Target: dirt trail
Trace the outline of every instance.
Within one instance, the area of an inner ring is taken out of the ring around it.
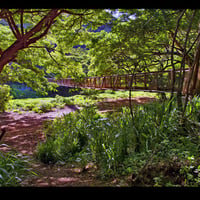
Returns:
[[[129,106],[129,98],[120,98],[116,99],[106,99],[105,101],[99,102],[97,104],[98,108],[100,112],[112,112],[118,110],[123,106]],[[152,102],[156,100],[156,98],[152,97],[134,97],[136,98],[131,98],[132,105],[133,104],[144,104],[150,102]]]
[[[23,154],[25,154],[32,155],[37,145],[40,141],[44,140],[44,136],[42,131],[42,127],[43,121],[53,119],[55,118],[76,110],[78,108],[74,106],[65,106],[65,108],[45,113],[41,114],[26,112],[22,114],[11,112],[0,113],[0,127],[5,127],[6,129],[6,133],[4,137],[3,138],[1,143],[4,143],[12,147]],[[0,150],[4,150],[5,151],[9,149],[6,147],[1,147]]]

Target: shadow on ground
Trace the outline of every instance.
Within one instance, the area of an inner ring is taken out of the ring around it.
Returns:
[[[38,143],[44,140],[44,135],[42,131],[43,121],[47,120],[51,120],[55,118],[55,117],[59,117],[70,112],[75,111],[78,107],[74,107],[70,106],[70,107],[67,106],[63,109],[62,109],[41,114],[27,112],[22,114],[11,112],[0,113],[0,126],[1,128],[5,127],[6,129],[6,133],[3,138],[1,142],[7,145],[9,145],[7,146],[2,146],[1,145],[0,150],[6,151],[10,151],[9,146],[20,153],[32,155],[35,150]]]

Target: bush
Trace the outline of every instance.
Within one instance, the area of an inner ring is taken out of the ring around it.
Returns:
[[[70,98],[66,97],[67,98],[57,95],[56,94],[55,99],[54,99],[49,103],[52,103],[54,107],[56,107],[60,109],[60,108],[64,108],[65,105],[73,105],[73,103]]]
[[[51,122],[51,126],[48,122],[46,128],[44,131],[46,136],[51,135],[47,139],[46,143],[41,143],[38,148],[38,155],[42,154],[41,153],[41,149],[47,149],[46,154],[45,156],[39,156],[38,158],[42,161],[46,162],[47,159],[50,162],[54,162],[57,158],[57,161],[61,158],[66,161],[70,160],[72,158],[76,158],[77,153],[80,153],[83,149],[87,143],[88,139],[88,138],[87,126],[90,120],[91,123],[92,116],[95,117],[96,113],[92,112],[92,110],[90,109],[84,109],[80,114],[79,111],[62,116],[64,117],[62,118],[57,118],[55,119],[53,125]],[[54,149],[56,153],[57,157],[56,156],[52,156],[52,149]],[[49,143],[50,145],[50,142],[53,147],[51,147],[51,149]],[[84,123],[85,121],[88,122],[88,123]],[[50,151],[48,150],[50,148]],[[44,153],[45,155],[45,150]]]
[[[46,112],[50,111],[52,109],[53,105],[51,103],[47,102],[43,102],[39,105],[39,109],[40,111],[45,113]]]
[[[0,85],[0,112],[5,112],[6,109],[9,101],[10,100],[12,99],[12,96],[10,96],[10,87],[7,85]]]
[[[42,162],[46,164],[55,163],[58,159],[58,155],[56,155],[55,147],[53,143],[53,140],[49,140],[45,143],[43,143],[38,146],[38,151],[37,158],[42,161]]]
[[[46,112],[51,111],[51,109],[55,107],[62,108],[66,105],[65,104],[64,102],[63,104],[54,102],[54,100],[50,100],[41,98],[39,99],[26,99],[14,100],[10,101],[8,110],[18,110],[23,111],[21,110],[28,111],[32,111],[38,113],[42,113]]]
[[[96,95],[100,93],[102,93],[102,91],[100,90],[90,89],[86,88],[82,88],[80,92],[81,95],[88,95],[88,96],[92,95]]]

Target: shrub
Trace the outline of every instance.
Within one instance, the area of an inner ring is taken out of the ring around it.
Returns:
[[[10,100],[12,99],[12,96],[10,96],[10,87],[7,85],[0,85],[0,112],[5,112],[6,109],[9,101]]]
[[[73,105],[73,103],[70,98],[66,97],[67,98],[57,95],[56,95],[55,99],[51,100],[50,104],[51,102],[55,108],[56,107],[60,109],[60,108],[64,108],[65,105]]]
[[[42,102],[39,106],[39,110],[42,112],[46,112],[51,110],[53,106],[51,103],[47,102]]]
[[[98,114],[96,112],[95,107],[88,107],[78,111],[65,115],[61,118],[56,118],[52,124],[47,123],[44,130],[46,135],[50,135],[45,143],[41,143],[38,148],[38,157],[41,161],[45,162],[53,162],[61,160],[66,161],[76,161],[79,157],[79,162],[84,160],[83,155],[87,155],[87,159],[95,161],[102,169],[106,175],[111,175],[117,173],[117,169],[126,157],[129,146],[132,145],[132,134],[128,134],[132,128],[130,122],[127,122],[127,116],[123,115],[124,117],[103,118]]]
[[[114,94],[117,93],[113,90],[108,89],[103,92],[105,93],[110,94]]]
[[[100,93],[102,93],[102,91],[100,90],[90,89],[86,88],[82,88],[80,92],[81,95],[89,95],[87,96],[92,95],[96,95]]]
[[[46,164],[55,163],[57,160],[58,162],[58,156],[55,151],[55,147],[53,143],[53,140],[50,139],[49,141],[48,139],[46,143],[40,143],[42,144],[38,145],[38,149],[37,158],[42,161],[42,162]]]
[[[23,110],[28,111],[34,110],[32,109],[35,108],[35,104],[33,103],[27,103],[27,105],[26,103],[23,109]]]

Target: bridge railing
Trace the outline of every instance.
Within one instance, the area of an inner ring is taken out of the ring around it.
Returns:
[[[173,71],[171,70],[165,70],[167,71],[147,72],[136,73],[132,75],[116,75],[100,77],[90,77],[84,78],[82,82],[77,82],[73,79],[70,78],[66,79],[62,79],[55,81],[53,79],[49,79],[50,82],[56,82],[57,84],[61,86],[74,87],[104,89],[121,89],[126,90],[130,88],[131,79],[133,79],[132,82],[132,89],[139,90],[156,90],[169,91],[172,89]],[[174,89],[176,90],[178,86],[178,83],[180,70],[175,70],[175,80]],[[186,73],[189,71],[187,68]]]

